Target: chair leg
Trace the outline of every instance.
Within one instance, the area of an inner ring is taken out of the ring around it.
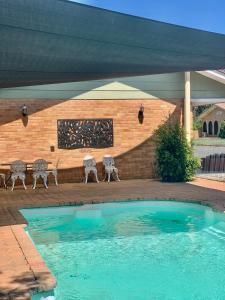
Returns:
[[[47,182],[47,176],[44,176],[43,179],[44,185],[46,189],[48,189]]]
[[[87,184],[88,178],[88,173],[90,172],[85,171],[85,184]]]
[[[15,178],[12,178],[12,186],[11,191],[15,190],[14,189],[15,183]]]
[[[58,183],[57,174],[54,174],[55,179],[55,183],[57,187],[58,185]]]
[[[33,189],[37,188],[36,187],[37,180],[36,175],[33,179]]]
[[[97,174],[97,170],[95,170],[94,173],[96,178],[96,182],[99,183],[98,177]]]
[[[51,172],[54,177],[56,187],[57,185],[58,187],[58,175],[57,170],[54,170]]]
[[[120,181],[118,174],[118,171],[115,172],[115,173],[117,181]]]
[[[25,178],[23,178],[22,181],[24,189],[26,190],[27,188],[25,184]]]
[[[108,178],[108,184],[110,182],[111,176],[110,171],[107,172]]]

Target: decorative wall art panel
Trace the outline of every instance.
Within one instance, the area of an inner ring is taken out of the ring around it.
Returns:
[[[58,148],[61,149],[91,148],[105,148],[113,146],[113,119],[80,119],[76,120],[70,119],[65,120],[57,120],[58,134]]]

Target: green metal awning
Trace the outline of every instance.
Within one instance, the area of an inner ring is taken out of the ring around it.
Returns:
[[[164,23],[127,15],[76,3],[67,1],[57,0],[0,0],[0,87],[26,86],[52,83],[71,82],[108,78],[133,76],[195,70],[225,69],[225,35],[207,32]]]

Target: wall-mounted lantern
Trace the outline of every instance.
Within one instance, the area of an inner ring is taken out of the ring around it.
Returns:
[[[23,106],[21,108],[21,113],[23,117],[27,117],[28,115],[28,109],[26,105],[24,103]]]
[[[141,104],[138,114],[138,119],[140,124],[142,124],[144,120],[144,108],[143,104]]]

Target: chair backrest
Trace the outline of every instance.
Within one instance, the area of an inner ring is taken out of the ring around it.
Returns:
[[[115,165],[115,164],[114,160],[112,156],[107,155],[103,157],[103,165],[106,167],[111,167]]]
[[[85,157],[83,161],[84,166],[87,167],[95,167],[96,165],[96,163],[95,158],[89,155],[85,156]]]
[[[46,160],[42,159],[39,159],[34,161],[32,166],[32,170],[36,172],[47,171],[48,167],[48,164]]]
[[[17,160],[13,162],[12,163],[10,167],[11,172],[14,173],[22,173],[26,171],[26,165],[23,161],[19,160]]]

